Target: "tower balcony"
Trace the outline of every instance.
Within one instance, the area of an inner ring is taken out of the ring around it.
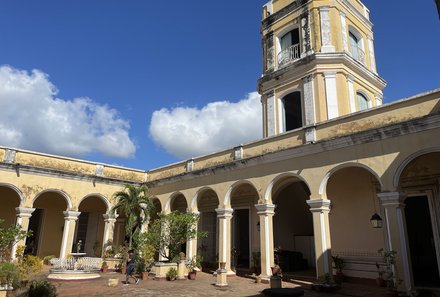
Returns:
[[[277,60],[278,68],[280,68],[292,62],[297,60],[301,57],[300,56],[299,44],[295,44],[281,51],[277,56]]]

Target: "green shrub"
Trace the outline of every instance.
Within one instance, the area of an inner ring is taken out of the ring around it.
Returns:
[[[45,280],[41,281],[35,280],[31,282],[27,296],[32,297],[56,297],[57,295],[55,286],[49,282]]]
[[[3,285],[8,285],[13,287],[14,288],[18,288],[19,286],[19,273],[18,269],[14,263],[6,262],[0,262],[0,284]]]
[[[36,274],[40,272],[42,268],[42,261],[39,257],[31,255],[26,255],[21,259],[19,260],[18,265],[19,270],[21,279],[25,281],[30,279],[31,276]]]
[[[176,279],[176,278],[178,274],[178,272],[176,268],[172,267],[173,268],[170,268],[168,272],[167,271],[166,276],[168,280],[172,280]]]

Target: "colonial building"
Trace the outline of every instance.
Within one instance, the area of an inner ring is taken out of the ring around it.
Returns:
[[[207,262],[225,262],[229,274],[235,274],[233,268],[249,268],[254,265],[253,258],[259,261],[262,277],[268,277],[275,262],[274,250],[280,248],[284,270],[315,269],[317,277],[333,271],[331,255],[338,255],[346,261],[344,274],[353,278],[373,279],[377,277],[376,262],[382,263],[379,248],[396,251],[396,271],[400,290],[409,292],[418,286],[434,286],[440,284],[440,89],[382,105],[382,91],[386,84],[376,71],[372,26],[367,8],[358,0],[272,0],[263,7],[261,30],[263,45],[263,74],[258,83],[263,109],[263,139],[219,152],[147,171],[131,169],[4,147],[0,147],[0,218],[34,231],[32,240],[33,252],[40,256],[52,254],[63,257],[72,251],[73,244],[81,238],[86,254],[100,255],[104,244],[111,238],[116,245],[124,241],[124,218],[110,213],[113,193],[128,183],[147,185],[159,211],[166,213],[176,210],[198,213],[200,217],[199,228],[208,231],[208,238],[187,243],[187,256],[202,254]],[[382,228],[373,228],[370,218],[377,213],[384,224]]]

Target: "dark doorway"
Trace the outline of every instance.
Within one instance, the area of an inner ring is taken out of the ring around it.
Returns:
[[[282,101],[283,101],[284,108],[285,114],[284,113],[285,119],[285,132],[292,130],[302,127],[302,115],[301,96],[301,92],[293,92],[283,97]]]
[[[233,253],[233,266],[236,265],[235,267],[240,268],[249,268],[250,255],[249,248],[249,209],[234,209],[234,246]]]
[[[410,197],[405,200],[406,205],[405,210],[407,229],[412,266],[414,282],[416,286],[433,286],[440,287],[440,279],[437,260],[430,212],[428,200],[426,196],[418,196],[416,197]]]
[[[32,231],[32,235],[28,238],[26,240],[26,244],[25,253],[28,254],[37,255],[38,251],[38,246],[40,239],[42,216],[43,218],[43,209],[38,209],[38,208],[33,211],[31,218],[30,216],[28,231]]]
[[[78,220],[77,227],[77,235],[74,243],[72,248],[72,252],[84,252],[84,248],[86,243],[87,233],[88,226],[89,214],[88,212],[81,212],[81,213]],[[81,243],[79,251],[78,249],[78,243],[81,239]]]

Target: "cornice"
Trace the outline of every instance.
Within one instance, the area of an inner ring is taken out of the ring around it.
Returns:
[[[275,152],[271,152],[253,157],[223,164],[208,168],[202,169],[188,173],[185,173],[145,183],[148,187],[161,186],[178,182],[183,181],[191,180],[195,178],[239,169],[243,169],[259,165],[282,161],[295,158],[344,148],[372,142],[380,141],[405,135],[440,128],[440,114],[435,114],[407,121],[355,133],[331,139],[319,140],[317,142],[305,144],[295,147],[280,150]]]
[[[125,180],[121,180],[117,179],[93,175],[77,173],[59,170],[26,165],[22,165],[17,163],[10,163],[0,162],[0,171],[9,171],[16,172],[17,176],[20,176],[20,174],[28,174],[39,175],[48,177],[53,178],[61,178],[71,180],[77,180],[95,183],[107,184],[118,185],[124,185],[128,184],[137,185],[141,185],[141,182],[136,182]]]
[[[276,87],[285,83],[283,76],[289,72],[289,80],[296,79],[306,76],[315,72],[323,70],[321,65],[336,64],[342,64],[355,71],[363,77],[367,78],[370,83],[381,89],[385,88],[387,82],[377,74],[368,69],[366,66],[352,58],[350,55],[344,52],[336,52],[334,53],[316,53],[309,55],[275,71],[267,73],[258,80],[258,89],[260,94],[265,93],[270,89]],[[264,85],[271,81],[277,81],[277,84],[266,88]],[[312,69],[306,72],[303,69],[309,65]],[[294,73],[296,73],[294,77]]]
[[[371,21],[364,16],[359,10],[348,1],[346,0],[337,0],[337,2],[344,6],[346,6],[347,10],[355,14],[358,19],[371,29],[373,25]]]
[[[270,26],[273,24],[286,16],[300,7],[306,4],[312,0],[297,0],[295,1],[269,16],[262,20],[261,29],[261,31],[265,30]]]

